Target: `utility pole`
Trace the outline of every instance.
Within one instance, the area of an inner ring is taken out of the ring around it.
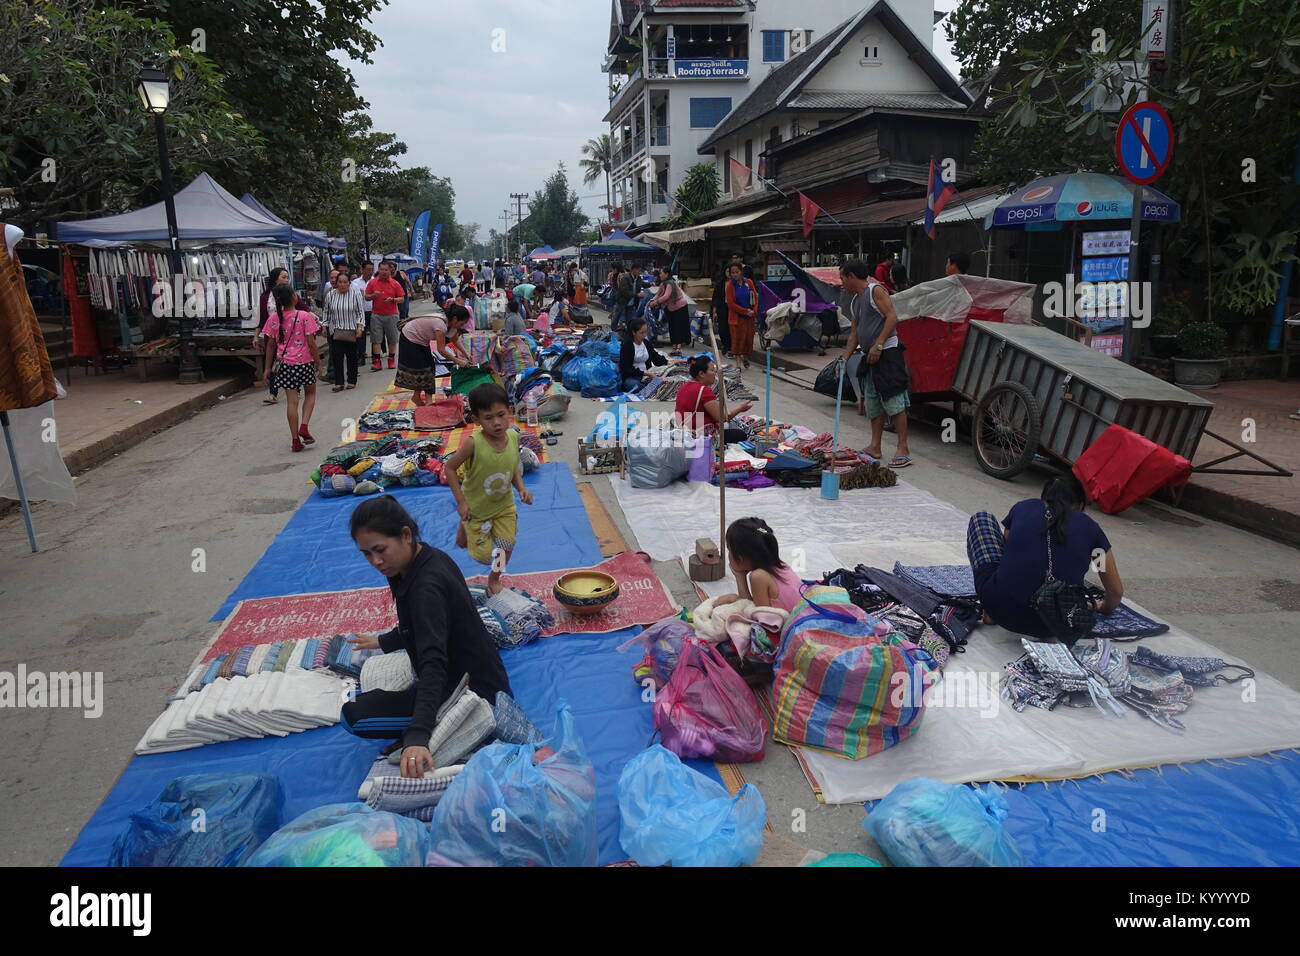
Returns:
[[[505,222],[505,229],[502,240],[502,245],[499,254],[503,260],[507,258],[506,253],[508,246],[509,222],[509,211],[507,208],[499,218]]]
[[[517,209],[516,223],[521,226],[522,222],[522,201],[528,198],[528,193],[511,193],[510,197],[515,200]]]

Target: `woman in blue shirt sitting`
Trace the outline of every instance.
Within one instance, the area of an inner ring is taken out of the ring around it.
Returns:
[[[985,623],[995,623],[1013,632],[1041,640],[1056,640],[1031,603],[1033,598],[1046,579],[1050,558],[1053,577],[1068,584],[1082,585],[1089,569],[1096,569],[1106,595],[1095,603],[1096,612],[1107,615],[1118,607],[1123,597],[1123,587],[1109,540],[1098,524],[1084,513],[1086,495],[1082,485],[1071,473],[1048,480],[1039,499],[1023,500],[1012,507],[1000,525],[994,515],[984,511],[973,516],[968,527],[968,553],[979,598],[985,613]]]

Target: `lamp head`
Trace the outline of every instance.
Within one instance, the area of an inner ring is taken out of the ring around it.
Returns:
[[[369,206],[368,200],[362,199],[360,202],[359,207],[362,212],[367,211]]]
[[[165,113],[168,108],[170,96],[169,83],[165,74],[162,70],[154,68],[144,68],[139,71],[137,79],[137,90],[143,105],[147,112],[157,115]]]

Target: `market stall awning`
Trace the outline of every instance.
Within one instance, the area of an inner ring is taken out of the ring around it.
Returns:
[[[901,226],[923,217],[926,207],[926,197],[922,195],[903,199],[879,200],[851,209],[834,213],[835,221],[826,215],[820,215],[814,224],[818,228],[836,228],[837,224],[847,226]],[[977,201],[999,193],[1003,187],[997,186],[978,186],[957,192],[947,203],[945,213],[971,206]],[[959,221],[962,217],[954,213],[954,218],[948,219],[941,217],[939,221]]]
[[[330,241],[324,231],[308,230],[292,227],[293,231],[292,241],[299,245],[308,245],[318,247],[326,247]],[[246,192],[239,200],[266,218],[284,225],[289,226],[288,222],[274,213],[250,193]]]
[[[1074,173],[1036,179],[1001,202],[985,217],[986,228],[1028,230],[1057,230],[1065,222],[1089,222],[1101,220],[1132,220],[1135,185],[1119,176],[1093,173]],[[1176,222],[1181,217],[1178,202],[1150,186],[1142,186],[1142,220],[1157,222]]]
[[[756,210],[721,218],[681,229],[657,232],[648,232],[643,234],[643,238],[665,250],[673,244],[703,240],[710,230],[742,225],[759,219],[775,210],[779,206],[767,206]]]
[[[555,255],[555,250],[548,245],[535,248],[527,254],[526,258],[533,259],[549,259]]]
[[[294,227],[269,219],[233,196],[206,173],[200,173],[192,182],[174,195],[174,200],[179,238],[185,242],[208,241],[293,241]],[[56,240],[65,243],[85,243],[98,240],[100,245],[126,245],[139,242],[166,242],[169,236],[164,202],[160,202],[147,207],[118,215],[56,224]]]
[[[587,249],[588,253],[625,253],[658,251],[655,246],[633,239],[621,230],[616,229],[598,243],[594,244]]]
[[[972,221],[982,221],[1003,201],[1012,195],[1004,192],[995,192],[984,196],[963,201],[950,200],[943,212],[934,221],[939,224]],[[924,225],[926,219],[922,216],[913,220],[913,225]]]

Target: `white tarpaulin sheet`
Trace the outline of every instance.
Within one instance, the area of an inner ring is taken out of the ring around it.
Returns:
[[[949,322],[965,321],[971,307],[1005,311],[1004,322],[1028,324],[1032,318],[1034,285],[1006,280],[969,275],[953,275],[920,283],[892,296],[891,300],[900,321],[912,318],[927,317]]]
[[[1117,769],[1250,755],[1300,747],[1300,694],[1258,672],[1254,682],[1196,690],[1192,705],[1181,718],[1187,731],[1178,735],[1133,712],[1109,718],[1095,708],[1015,711],[996,694],[1003,667],[1023,654],[1020,638],[1000,627],[981,626],[971,636],[966,652],[952,656],[943,671],[943,681],[930,691],[924,723],[908,741],[858,762],[804,748],[798,750],[827,803],[849,803],[882,798],[899,782],[923,775],[954,783],[1027,777],[1051,779],[1085,775]],[[804,561],[803,578],[818,578],[824,572],[861,563],[891,571],[896,560],[910,566],[964,563],[967,515],[924,491],[902,482],[894,488],[842,492],[838,502],[821,499],[819,489],[768,489],[727,492],[728,519],[756,515],[771,524],[788,562]],[[680,483],[656,490],[633,489],[628,482],[613,479],[615,491],[640,548],[657,560],[682,559],[693,553],[695,538],[718,536],[717,487],[702,483]],[[1169,633],[1141,641],[1164,655],[1223,657],[1213,646],[1173,627]],[[735,590],[729,574],[721,581],[698,586],[711,596]],[[1141,614],[1156,617],[1131,601],[1125,602]]]
[[[10,432],[28,500],[48,500],[66,503],[75,501],[73,482],[61,456],[57,441],[44,439],[58,437],[52,425],[55,418],[53,401],[36,408],[9,411]],[[0,498],[18,499],[18,494],[9,457],[0,438]]]

